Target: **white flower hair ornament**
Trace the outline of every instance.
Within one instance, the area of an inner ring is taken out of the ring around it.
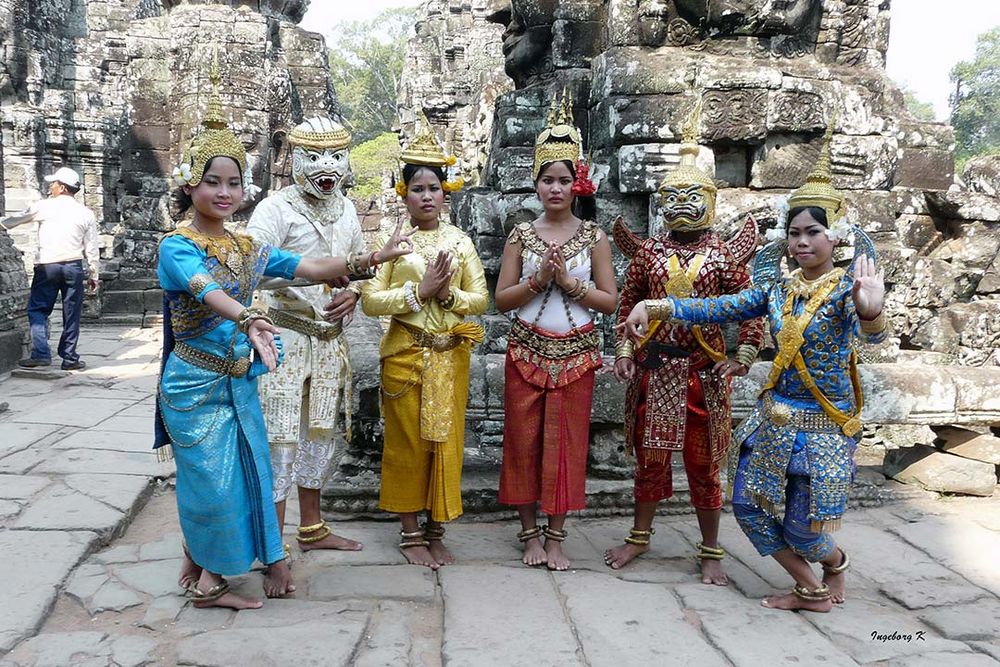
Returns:
[[[183,162],[173,169],[172,173],[172,177],[175,183],[180,186],[186,185],[192,177],[191,165],[185,162]]]
[[[852,232],[852,226],[849,221],[846,214],[823,231],[831,241],[835,242],[846,241],[850,236]]]

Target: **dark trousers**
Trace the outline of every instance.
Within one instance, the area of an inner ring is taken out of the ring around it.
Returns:
[[[57,299],[61,293],[63,308],[63,332],[59,342],[58,355],[66,362],[75,362],[80,359],[76,349],[79,337],[81,316],[84,296],[83,260],[70,261],[35,265],[28,306],[28,315],[31,339],[31,359],[51,360],[51,353],[48,342],[49,328],[49,318]]]

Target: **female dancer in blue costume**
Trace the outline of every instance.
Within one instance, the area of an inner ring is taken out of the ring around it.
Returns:
[[[250,179],[245,150],[222,118],[217,96],[213,94],[201,132],[196,136],[173,175],[182,183],[182,204],[195,208],[192,222],[167,235],[160,244],[158,276],[166,297],[164,360],[158,392],[157,447],[170,445],[177,465],[176,491],[180,522],[186,545],[180,584],[190,591],[196,607],[259,608],[261,602],[231,593],[223,575],[245,574],[257,559],[269,567],[263,588],[269,597],[294,591],[273,503],[269,447],[257,391],[256,376],[275,368],[281,355],[275,336],[278,331],[263,312],[248,308],[255,287],[263,276],[321,282],[363,271],[408,252],[409,239],[397,230],[379,252],[348,257],[303,258],[226,230],[223,224],[239,206]],[[251,363],[251,346],[258,357]]]
[[[851,561],[828,533],[839,527],[854,472],[853,453],[861,429],[860,414],[863,401],[853,345],[854,339],[875,343],[885,339],[884,284],[881,272],[875,273],[874,248],[865,233],[846,224],[846,200],[831,184],[828,132],[820,160],[807,182],[789,197],[790,210],[777,237],[787,236],[787,250],[801,268],[782,278],[779,265],[786,243],[770,243],[756,257],[753,288],[734,295],[702,299],[666,299],[639,303],[623,325],[628,335],[639,340],[649,329],[648,320],[672,320],[698,324],[733,322],[767,315],[778,348],[769,379],[752,414],[737,428],[730,457],[734,516],[761,555],[774,557],[795,580],[793,592],[764,599],[763,606],[780,609],[803,609],[825,612],[844,600],[845,573]],[[832,256],[836,243],[853,231],[857,250],[851,270],[835,268]],[[817,579],[810,563],[822,563],[823,580]],[[783,521],[776,518],[776,507],[784,505]]]

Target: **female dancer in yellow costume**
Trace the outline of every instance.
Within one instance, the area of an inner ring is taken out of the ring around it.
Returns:
[[[422,113],[417,136],[401,157],[403,168],[397,191],[404,201],[412,223],[413,254],[381,266],[362,290],[362,308],[367,315],[393,318],[380,346],[382,406],[385,428],[379,507],[401,515],[401,551],[410,563],[436,568],[454,561],[443,543],[444,523],[462,515],[461,480],[471,347],[485,336],[480,325],[466,322],[465,316],[482,314],[489,305],[483,267],[471,239],[457,227],[438,219],[447,193],[462,186],[461,178],[447,178],[445,168],[454,164],[454,158],[445,155]],[[427,523],[420,525],[417,513],[427,510]]]

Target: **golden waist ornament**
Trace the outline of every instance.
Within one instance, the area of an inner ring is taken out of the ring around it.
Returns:
[[[775,425],[783,427],[787,426],[794,430],[837,433],[841,432],[841,427],[824,412],[798,409],[774,400],[773,395],[769,392],[763,396],[763,413]]]
[[[245,357],[233,358],[219,356],[198,349],[185,343],[178,341],[175,345],[173,352],[177,357],[197,367],[222,375],[228,375],[234,377],[244,377],[250,368],[251,361],[249,356]]]
[[[555,338],[542,335],[521,320],[514,318],[510,331],[510,336],[513,341],[546,358],[555,360],[569,358],[599,348],[600,341],[598,329],[594,329],[564,338]]]
[[[268,315],[276,326],[289,329],[298,333],[315,338],[322,341],[330,341],[341,335],[343,331],[342,323],[324,323],[272,307],[268,311]]]

